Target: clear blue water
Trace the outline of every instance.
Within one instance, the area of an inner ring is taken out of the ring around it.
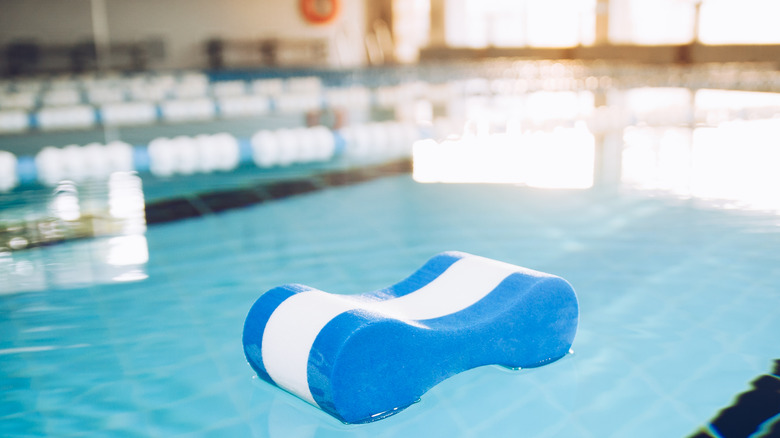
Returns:
[[[770,213],[714,207],[706,203],[606,186],[583,190],[545,190],[514,186],[421,184],[404,174],[352,186],[333,188],[229,212],[149,227],[145,234],[149,260],[141,266],[146,279],[128,282],[101,281],[116,274],[105,265],[105,237],[13,253],[15,266],[43,270],[42,287],[0,297],[0,436],[156,436],[384,437],[407,436],[639,437],[686,436],[705,424],[780,357],[776,334],[780,332],[780,216]],[[575,285],[581,304],[581,323],[571,356],[542,368],[512,372],[491,366],[472,370],[443,382],[401,414],[369,425],[346,426],[307,404],[258,380],[245,360],[241,344],[242,325],[249,307],[262,292],[282,283],[297,282],[338,293],[358,293],[386,286],[408,275],[432,255],[445,250],[461,250],[560,275]]]

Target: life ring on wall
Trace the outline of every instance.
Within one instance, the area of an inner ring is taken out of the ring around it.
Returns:
[[[314,24],[327,24],[335,20],[339,15],[341,6],[340,4],[340,0],[301,0],[300,5],[301,13],[308,22]],[[317,7],[321,5],[328,5],[324,8]]]

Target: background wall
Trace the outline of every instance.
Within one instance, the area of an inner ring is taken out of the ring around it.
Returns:
[[[161,37],[165,45],[166,57],[164,63],[153,65],[160,68],[180,68],[203,67],[206,63],[204,44],[207,39],[217,37],[231,39],[272,38],[326,38],[329,43],[329,60],[332,65],[356,65],[365,61],[364,39],[366,24],[365,0],[342,0],[342,11],[338,20],[330,24],[317,26],[308,24],[299,13],[297,1],[248,0],[105,0],[109,35],[113,42],[132,42]],[[42,44],[79,43],[92,38],[92,9],[90,0],[0,0],[0,47],[18,39],[32,39]]]
[[[81,0],[60,1],[52,0],[0,0],[0,44],[4,45],[16,39],[28,39],[35,38],[43,42],[51,43],[56,42],[76,42],[92,36],[92,26],[89,0]]]

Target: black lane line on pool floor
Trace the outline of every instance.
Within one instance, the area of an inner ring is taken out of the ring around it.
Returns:
[[[204,216],[233,209],[246,207],[262,203],[317,191],[332,187],[351,185],[388,176],[410,173],[412,169],[412,163],[409,158],[373,166],[328,172],[296,179],[268,182],[241,188],[211,192],[147,203],[145,208],[147,225],[151,225]]]
[[[708,430],[701,430],[689,438],[737,438],[748,437],[758,433],[756,436],[767,437],[780,437],[780,359],[776,359],[774,365],[774,370],[769,374],[761,375],[751,382],[752,388],[736,397],[732,405],[720,411],[716,417],[710,421]]]

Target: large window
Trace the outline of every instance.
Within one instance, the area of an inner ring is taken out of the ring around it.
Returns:
[[[660,45],[667,44],[684,44],[693,42],[695,17],[695,2],[690,0],[609,0],[609,39],[612,44]]]
[[[695,39],[697,10],[699,15],[698,40],[705,44],[780,44],[780,26],[776,23],[780,14],[780,0],[608,0],[608,41],[613,44],[659,45],[692,43]],[[595,40],[596,14],[596,0],[446,0],[446,38],[448,46],[477,48],[494,47],[571,47],[579,45],[592,45]]]
[[[701,20],[699,38],[702,43],[707,44],[780,44],[780,26],[777,21],[780,16],[780,0],[705,0],[701,7]]]
[[[402,62],[412,62],[416,61],[419,55],[419,49],[427,45],[429,37],[430,21],[430,0],[393,0],[392,18],[393,28],[393,34],[395,38],[395,55],[398,60]]]
[[[776,23],[780,13],[780,1],[774,0],[609,0],[609,38],[612,43],[650,45],[673,44],[684,44],[692,42],[694,38],[697,4],[700,4],[699,21],[699,41],[705,44],[755,44],[780,43],[780,26]]]
[[[594,44],[595,36],[595,12],[596,0],[446,0],[446,39],[449,46],[479,48],[490,47],[569,47]]]

